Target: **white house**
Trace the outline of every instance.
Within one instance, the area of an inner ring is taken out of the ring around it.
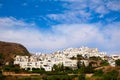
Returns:
[[[104,58],[105,55],[106,57],[106,53],[104,52],[99,52],[97,48],[90,48],[86,47],[83,47],[79,48],[70,48],[66,49],[63,51],[58,51],[54,53],[50,54],[42,54],[42,53],[30,56],[21,56],[17,55],[14,60],[14,64],[19,64],[21,68],[28,69],[26,68],[30,68],[32,71],[32,68],[43,68],[47,71],[51,71],[54,64],[62,64],[62,62],[64,66],[69,67],[76,67],[77,65],[77,60],[71,60],[70,58],[74,56],[75,57],[77,57],[78,54],[84,56],[82,57],[86,57],[88,58],[92,56],[98,56],[102,58]],[[86,60],[80,60],[85,63],[86,67],[88,65],[88,61]]]

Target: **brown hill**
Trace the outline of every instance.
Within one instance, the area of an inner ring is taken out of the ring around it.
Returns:
[[[23,45],[16,43],[4,42],[0,41],[0,62],[4,63],[8,62],[13,61],[14,57],[14,56],[19,55],[28,55],[29,57],[30,53],[28,51]]]

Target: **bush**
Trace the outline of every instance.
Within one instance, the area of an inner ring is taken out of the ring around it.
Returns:
[[[62,72],[58,71],[60,72],[44,72],[48,75],[66,75],[68,73],[66,72]]]
[[[38,78],[27,77],[25,78],[17,79],[18,80],[40,80],[42,79]],[[16,80],[16,79],[15,79],[15,80]]]
[[[0,80],[4,80],[4,76],[2,75],[2,71],[0,71]]]
[[[30,72],[35,73],[45,73],[45,70],[41,69],[34,69],[36,68],[32,69],[32,71]]]
[[[99,57],[93,56],[88,58],[91,60],[101,60],[101,58]]]
[[[18,68],[14,68],[10,71],[14,71],[15,73],[19,73],[21,70]]]
[[[102,66],[108,66],[109,65],[108,61],[103,60],[100,64]]]
[[[5,65],[3,69],[5,71],[12,71],[16,73],[19,73],[21,70],[19,65],[15,65],[9,64],[10,65]]]
[[[103,72],[100,68],[100,70],[97,70],[95,71],[93,76],[99,76],[99,77],[103,76]]]
[[[7,66],[7,67],[4,68],[5,71],[11,71],[11,68]]]
[[[103,80],[117,80],[118,74],[118,72],[114,70],[109,72],[108,72],[103,75]]]
[[[80,74],[78,78],[80,80],[86,80],[85,75],[86,74]]]
[[[62,75],[57,76],[59,75],[54,75],[52,76],[48,76],[43,80],[71,80],[75,78],[75,76]]]

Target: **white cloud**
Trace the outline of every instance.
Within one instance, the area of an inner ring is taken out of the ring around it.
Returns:
[[[103,36],[108,38],[105,40],[111,44],[108,44],[112,46],[106,46],[110,48],[111,47],[116,47],[116,45],[119,46],[120,44],[120,42],[117,41],[120,40],[120,29],[119,25],[120,27],[120,22],[116,23],[113,23],[106,26],[109,27],[105,29],[104,32],[105,36]]]
[[[20,20],[15,19],[17,18],[11,17],[2,17],[4,18],[0,18],[0,26],[3,27],[10,27],[19,26],[17,27],[21,26],[20,27],[30,26],[34,26],[36,24],[32,24],[34,23],[28,25],[28,23],[27,25],[24,21]]]
[[[62,0],[70,3],[66,3],[62,5],[66,10],[63,11],[63,13],[57,14],[48,14],[47,17],[53,20],[59,21],[63,23],[81,23],[86,22],[91,18],[89,18],[91,15],[92,14],[88,12],[84,9],[87,8],[87,5],[85,0]]]
[[[64,0],[69,3],[62,4],[64,5],[62,6],[66,9],[62,12],[64,13],[56,14],[49,14],[48,17],[49,18],[53,20],[55,20],[59,21],[63,23],[82,23],[89,22],[90,19],[91,21],[93,13],[97,13],[103,16],[104,16],[104,15],[109,13],[109,9],[106,7],[106,3],[102,0],[88,0],[90,1],[86,0]]]
[[[101,49],[105,50],[109,52],[114,52],[112,51],[120,52],[120,50],[118,49],[120,46],[120,41],[119,43],[120,37],[120,23],[112,23],[108,25],[104,26],[105,25],[95,24],[63,24],[52,26],[51,30],[50,31],[46,33],[45,31],[38,30],[36,27],[36,25],[33,25],[34,28],[27,26],[32,24],[34,23],[27,23],[20,20],[18,20],[14,18],[0,18],[0,21],[3,21],[4,24],[0,24],[0,32],[1,32],[0,36],[0,40],[5,41],[9,41],[22,43],[24,45],[31,51],[45,50],[48,52],[50,52],[50,50],[56,50],[69,47],[76,47],[84,45],[92,47],[97,47]],[[18,27],[23,26],[23,22],[24,23],[24,27],[17,29]],[[101,26],[105,27],[101,29]],[[7,26],[11,25],[10,26],[10,27]],[[18,22],[21,21],[20,23]],[[11,28],[14,27],[16,28]],[[17,27],[16,25],[17,23]],[[2,27],[3,26],[5,27]]]
[[[71,10],[77,10],[84,9],[89,5],[85,4],[87,3],[87,0],[80,0],[76,1],[78,0],[74,0],[72,1],[68,0],[67,2],[69,2],[69,4],[65,3],[67,4],[63,4],[63,8],[64,7]]]
[[[120,7],[119,3],[120,5],[120,0],[88,0],[90,1],[86,0],[64,0],[66,1],[70,3],[70,4],[65,5],[67,6],[63,6],[69,9],[75,9],[73,10],[78,9],[76,10],[82,9],[89,8],[94,11],[102,14],[106,14],[110,11],[108,10],[119,11],[120,11]],[[101,11],[98,11],[99,10]]]
[[[107,7],[111,10],[116,11],[120,11],[120,0],[110,0],[109,2],[108,0]]]
[[[103,17],[107,18],[105,16],[110,14],[112,9],[112,11],[115,11],[119,12],[120,11],[120,0],[62,0],[66,2],[65,3],[64,2],[63,7],[66,9],[62,11],[64,12],[57,14],[50,14],[46,16],[51,19],[52,20],[53,20],[64,23],[83,23],[91,21],[94,18],[92,17],[101,18],[105,18]],[[110,20],[112,20],[111,17]],[[95,15],[97,16],[94,16]]]
[[[87,22],[87,20],[91,19],[88,17],[92,14],[86,12],[86,11],[81,10],[79,11],[67,11],[62,14],[51,14],[47,15],[50,19],[59,21],[63,23],[80,23]]]
[[[100,6],[96,8],[96,12],[101,14],[105,14],[109,12],[106,8],[105,6]]]

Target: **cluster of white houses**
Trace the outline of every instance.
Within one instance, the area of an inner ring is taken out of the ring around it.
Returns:
[[[69,58],[73,57],[77,57],[77,55],[81,55],[86,58],[93,57],[91,56],[101,57],[104,61],[104,59],[106,55],[106,53],[104,52],[99,52],[97,48],[90,48],[86,47],[82,47],[80,48],[70,48],[66,49],[63,51],[58,51],[51,54],[42,54],[42,53],[30,56],[20,56],[18,55],[15,57],[14,64],[19,64],[21,68],[25,69],[30,68],[32,71],[32,68],[44,68],[46,72],[47,71],[51,71],[54,64],[59,65],[57,64],[62,64],[67,67],[71,67],[72,68],[77,67],[77,60],[73,60]],[[82,63],[83,61],[86,66],[89,64],[88,60],[81,60]]]

